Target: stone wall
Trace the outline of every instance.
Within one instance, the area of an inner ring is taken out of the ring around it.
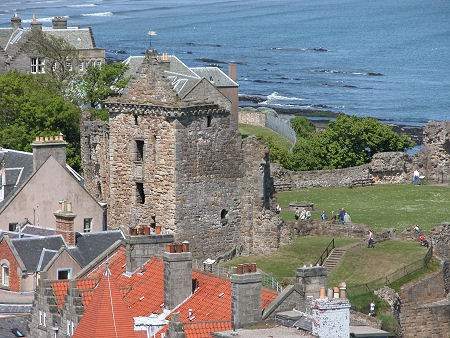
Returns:
[[[344,224],[340,222],[328,220],[301,220],[297,221],[290,221],[286,222],[285,226],[290,237],[316,236],[323,237],[352,238],[357,238],[367,240],[368,236],[369,227],[363,224],[353,223],[352,222]],[[396,233],[395,229],[390,228],[388,229],[384,229],[379,232],[374,232],[374,238],[375,242],[381,242],[394,239],[396,238]]]
[[[403,152],[390,152],[378,153],[374,155],[371,162],[360,166],[341,169],[309,171],[291,171],[284,168],[277,162],[271,165],[275,188],[279,191],[301,188],[347,186],[354,180],[363,179],[372,179],[376,184],[397,183],[403,183],[412,182],[413,170],[418,169],[421,175],[425,176],[426,181],[441,183],[446,183],[450,181],[450,122],[429,122],[424,129],[424,147],[418,154],[410,156]]]
[[[104,203],[108,201],[109,193],[109,123],[99,120],[91,120],[91,113],[86,111],[81,114],[80,121],[81,159],[83,171],[84,185],[87,191],[97,200]]]
[[[450,323],[450,302],[445,297],[444,285],[442,271],[439,271],[426,278],[419,281],[410,283],[402,287],[399,292],[401,303],[398,316],[404,337],[446,337]]]
[[[256,111],[244,110],[239,110],[239,123],[241,124],[245,124],[263,127],[265,127],[267,118],[265,113],[260,112]]]

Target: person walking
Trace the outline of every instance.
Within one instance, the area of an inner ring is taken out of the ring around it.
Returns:
[[[300,216],[300,210],[297,208],[295,212],[295,219],[298,220]]]
[[[327,220],[328,218],[325,212],[325,210],[323,210],[321,217],[322,220]]]
[[[339,211],[339,219],[342,224],[344,224],[344,220],[345,212],[344,208],[341,208]]]
[[[413,174],[413,182],[416,187],[419,183],[419,180],[420,174],[418,170],[416,169]]]
[[[345,211],[344,218],[344,222],[343,224],[347,223],[351,223],[351,219],[349,214],[346,212]]]
[[[368,233],[369,237],[368,242],[368,248],[374,248],[374,243],[373,234],[372,230],[369,230]]]
[[[369,316],[370,316],[374,317],[375,315],[375,303],[373,299],[372,300],[369,307]]]

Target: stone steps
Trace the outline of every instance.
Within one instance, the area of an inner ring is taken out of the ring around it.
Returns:
[[[360,243],[354,243],[347,245],[344,247],[338,248],[334,248],[323,264],[322,266],[326,267],[327,273],[329,274],[338,264],[344,255],[347,249],[360,245]]]

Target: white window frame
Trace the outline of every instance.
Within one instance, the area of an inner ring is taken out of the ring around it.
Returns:
[[[56,63],[55,61],[52,65],[52,72],[56,72]]]
[[[84,63],[85,62],[81,61],[79,63],[79,71],[84,71]]]
[[[71,325],[71,321],[69,320],[67,320],[66,327],[66,333],[69,337],[71,335],[70,333]]]
[[[100,60],[97,60],[96,62],[96,66],[99,68],[101,68],[101,64],[102,64]]]
[[[68,67],[68,71],[73,71],[73,66],[71,61],[67,61],[66,64],[67,69]]]
[[[1,271],[2,279],[1,281],[3,286],[9,287],[10,285],[10,268],[9,264],[5,263],[4,262],[1,266]],[[6,272],[8,273],[5,273]]]
[[[44,74],[45,72],[45,59],[41,57],[32,57],[31,60],[31,73],[34,74]]]
[[[72,268],[59,268],[58,270],[57,268],[56,274],[57,280],[61,280],[59,279],[58,278],[59,272],[62,271],[68,271],[68,278],[66,279],[71,279],[72,275]],[[65,279],[60,279],[63,280]]]
[[[84,218],[83,225],[83,229],[84,233],[92,232],[92,218]],[[86,221],[89,221],[89,227],[87,230],[86,225]]]

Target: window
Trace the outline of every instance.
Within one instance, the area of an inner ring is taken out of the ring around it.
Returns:
[[[85,234],[87,232],[91,232],[92,230],[92,218],[84,218],[84,230]]]
[[[43,325],[43,311],[41,310],[39,310],[39,325]]]
[[[134,121],[135,125],[138,125],[138,116],[136,115],[134,115]]]
[[[70,279],[71,277],[71,269],[69,268],[67,269],[57,269],[57,279],[60,280]]]
[[[97,61],[97,67],[100,68],[101,68],[101,61]]]
[[[143,161],[144,157],[144,141],[140,140],[136,140],[136,160],[139,161]]]
[[[142,204],[146,203],[145,202],[145,195],[144,190],[143,183],[136,182],[137,198],[137,203]]]
[[[82,61],[80,61],[79,66],[79,70],[82,71],[84,70],[84,62]]]
[[[56,70],[56,62],[53,62],[52,67],[52,72],[55,72]]]
[[[45,73],[45,68],[44,70],[45,62],[43,58],[31,58],[31,73],[35,74],[40,73]]]
[[[222,225],[226,225],[228,221],[228,211],[226,209],[222,209],[221,214],[221,219]]]
[[[46,327],[46,313],[47,312],[43,311],[43,321],[42,326]]]
[[[213,116],[207,116],[207,127],[211,127],[212,117]]]
[[[9,231],[16,231],[18,224],[17,222],[13,223],[9,223]]]
[[[66,331],[66,335],[70,336],[71,335],[70,333],[71,325],[71,321],[69,320],[67,320]]]
[[[5,286],[9,286],[9,265],[5,263],[3,263],[1,267],[2,273],[2,285]]]
[[[66,62],[66,66],[70,72],[71,71],[73,70],[72,63],[73,62],[68,61]]]

